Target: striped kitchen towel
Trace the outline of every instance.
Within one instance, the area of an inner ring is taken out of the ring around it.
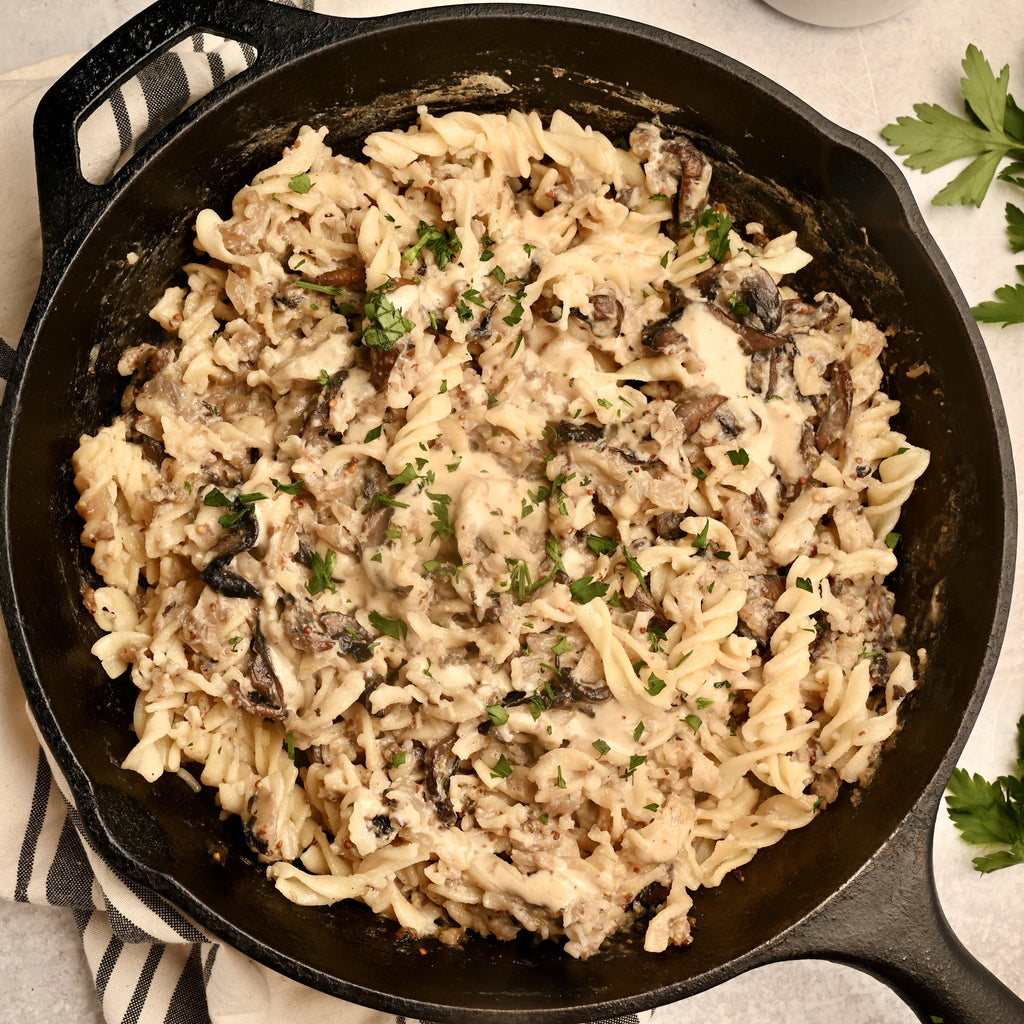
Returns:
[[[0,622],[0,810],[0,899],[65,907],[75,919],[105,1019],[111,1024],[270,1024],[296,1020],[343,1021],[347,1024],[404,1024],[403,1018],[349,1004],[285,978],[213,938],[157,895],[111,869],[93,849],[65,784],[41,746],[26,708],[6,632]],[[255,55],[244,44],[199,34],[157,58],[139,77],[121,88],[83,124],[80,137],[84,176],[93,181],[106,180],[150,133],[191,102],[248,65]],[[6,245],[0,249],[0,278],[6,285],[0,308],[0,372],[1,378],[10,372],[15,342],[27,318],[40,270],[41,246],[32,175],[31,117],[42,93],[71,62],[60,59],[0,77],[0,204],[4,206]],[[640,1024],[637,1015],[628,1015],[613,1024]],[[316,6],[331,13],[327,2]],[[313,7],[310,0],[295,5]]]

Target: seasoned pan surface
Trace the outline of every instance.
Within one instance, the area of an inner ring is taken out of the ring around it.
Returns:
[[[152,8],[60,82],[41,107],[37,131],[46,267],[3,415],[0,490],[7,539],[1,564],[4,607],[18,661],[39,725],[73,787],[86,823],[109,860],[163,894],[216,934],[287,974],[358,1002],[433,1019],[581,1020],[671,1001],[778,956],[828,954],[867,964],[869,952],[841,932],[863,912],[856,886],[884,900],[887,880],[911,866],[928,890],[923,858],[938,797],[991,677],[1007,611],[1015,520],[1008,442],[990,367],[961,295],[923,227],[896,169],[871,146],[844,133],[753,72],[690,42],[630,23],[555,9],[460,7],[363,22],[327,20],[258,2],[171,3]],[[760,854],[744,875],[697,899],[695,945],[652,957],[630,936],[588,962],[571,961],[554,947],[472,940],[464,949],[396,944],[393,926],[355,905],[313,910],[288,904],[269,884],[231,822],[221,822],[208,794],[194,795],[173,778],[151,785],[118,767],[131,745],[132,686],[108,681],[88,651],[97,630],[79,601],[88,572],[68,464],[79,434],[108,419],[118,407],[121,383],[112,369],[121,346],[157,331],[146,312],[189,256],[191,219],[203,205],[223,209],[239,185],[268,163],[303,122],[329,124],[331,145],[354,156],[366,131],[408,124],[424,100],[434,109],[561,108],[613,135],[656,112],[665,123],[686,129],[716,163],[716,192],[741,219],[762,221],[772,233],[795,228],[815,261],[801,279],[803,291],[831,287],[851,300],[857,313],[892,329],[887,387],[903,404],[902,427],[934,457],[901,521],[905,555],[895,586],[913,644],[931,651],[922,692],[872,786],[856,802],[846,797],[808,827]],[[93,89],[131,71],[131,62],[199,26],[252,41],[261,53],[256,66],[186,113],[104,188],[85,187],[75,175],[74,120],[100,97]],[[991,1000],[988,1020],[1013,1019],[1014,1006],[995,988]],[[905,375],[924,358],[930,368],[926,387]],[[950,994],[910,993],[941,1010]],[[905,971],[896,979],[910,989],[925,984]]]

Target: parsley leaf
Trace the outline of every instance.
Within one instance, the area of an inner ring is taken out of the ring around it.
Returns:
[[[414,328],[414,322],[405,317],[402,311],[389,300],[384,293],[390,287],[386,285],[368,293],[364,305],[364,315],[369,324],[363,332],[362,339],[366,345],[386,351],[392,349],[403,336]]]
[[[712,209],[706,209],[701,214],[698,221],[698,225],[705,228],[708,247],[708,254],[716,261],[722,261],[728,258],[730,251],[730,244],[729,233],[732,227],[732,221],[728,214]]]
[[[313,184],[308,172],[303,172],[292,177],[289,181],[289,186],[290,190],[298,194],[303,194],[308,193],[311,189]]]
[[[972,844],[1004,847],[989,854],[974,858],[973,863],[979,872],[986,873],[1024,862],[1024,715],[1017,723],[1018,743],[1017,776],[1001,776],[991,783],[978,774],[973,775],[960,768],[954,769],[947,791],[946,800],[949,815],[965,841]]]
[[[589,575],[569,583],[569,590],[574,600],[580,604],[586,604],[596,598],[604,596],[609,589],[609,585],[595,580]]]
[[[995,292],[995,299],[985,301],[973,307],[972,312],[977,320],[982,323],[1002,323],[1004,327],[1013,324],[1024,323],[1024,283],[998,287]],[[1024,280],[1024,266],[1018,265],[1016,269],[1019,276]]]
[[[433,254],[437,268],[442,270],[461,252],[462,246],[453,226],[446,227],[443,231],[421,220],[417,229],[419,240],[402,255],[404,262],[413,263],[424,247]]]
[[[971,204],[980,206],[1002,160],[1007,157],[1018,160],[1024,157],[1024,135],[1021,112],[1008,92],[1009,68],[1004,66],[997,77],[979,49],[971,43],[962,62],[966,77],[961,80],[962,93],[971,119],[958,116],[935,104],[918,104],[913,108],[917,117],[902,116],[882,130],[882,135],[905,160],[906,165],[927,173],[958,159],[973,158],[969,164],[933,198],[937,205]]]
[[[311,556],[310,568],[312,575],[310,582],[306,584],[306,588],[310,595],[314,596],[324,591],[336,592],[336,587],[332,577],[336,562],[336,554],[334,550],[329,549],[326,555],[322,556],[314,551]]]
[[[400,641],[406,638],[408,631],[408,626],[402,619],[386,617],[374,610],[369,613],[370,622],[379,632],[392,638]]]

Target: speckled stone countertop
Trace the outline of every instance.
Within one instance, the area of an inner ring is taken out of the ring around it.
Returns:
[[[1019,0],[921,0],[888,21],[857,29],[820,29],[794,21],[755,0],[591,0],[576,5],[654,25],[707,44],[766,74],[841,125],[881,145],[880,128],[924,100],[959,110],[959,63],[969,42],[977,44],[997,69],[1007,62],[1021,76],[1010,83],[1024,102],[1024,22]],[[777,1024],[911,1024],[917,1017],[883,984],[851,968],[813,961],[800,961],[763,968],[655,1013],[656,1024]],[[103,1020],[70,913],[50,908],[0,902],[0,1022],[100,1024]],[[973,851],[960,840],[943,812],[934,833],[934,865],[940,900],[951,925],[970,951],[1014,990],[1024,997],[1024,866],[981,877],[971,866]],[[996,287],[1015,281],[1014,259],[1005,242],[1003,206],[1014,198],[1010,187],[997,182],[981,210],[931,206],[930,198],[953,174],[941,171],[930,176],[906,172],[930,227],[971,304],[990,298]],[[83,52],[146,4],[140,0],[0,0],[0,73],[60,54]],[[1024,616],[1018,583],[1003,653],[988,697],[960,764],[990,777],[1008,772],[1015,758],[1013,724],[1024,711]],[[1024,326],[982,331],[1007,403],[1007,416],[1015,450],[1024,442],[1024,403],[1013,399],[1024,391]],[[352,0],[352,11],[364,17],[422,6],[390,0]]]

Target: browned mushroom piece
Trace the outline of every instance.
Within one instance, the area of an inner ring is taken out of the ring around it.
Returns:
[[[824,402],[826,408],[818,424],[815,436],[816,446],[821,453],[831,444],[840,439],[849,421],[853,405],[853,383],[849,368],[844,361],[838,360],[832,364],[832,376],[829,390]]]
[[[452,752],[456,737],[453,735],[446,740],[427,749],[424,760],[426,791],[434,805],[441,823],[444,827],[452,827],[457,823],[458,818],[451,801],[450,790],[450,780],[459,764],[459,758]]]
[[[739,321],[713,302],[707,302],[704,307],[717,319],[728,326],[739,336],[739,340],[742,350],[749,355],[778,347],[787,343],[788,339],[779,335],[767,332]]]
[[[555,434],[558,440],[566,442],[589,443],[596,443],[604,438],[604,430],[601,424],[584,421],[568,420],[561,420],[555,428]]]
[[[405,345],[395,345],[388,349],[364,345],[360,350],[366,354],[369,361],[370,373],[370,383],[376,390],[382,390],[387,386],[392,372],[400,356],[405,350]]]
[[[327,384],[323,386],[317,399],[308,412],[301,433],[303,440],[309,441],[329,433],[331,429],[331,411],[344,382],[347,377],[347,371],[343,370],[331,376]]]
[[[351,288],[355,290],[364,290],[366,285],[366,272],[364,267],[341,267],[319,274],[312,279],[313,283],[327,287]]]
[[[775,604],[786,588],[785,577],[773,574],[761,574],[751,578],[746,600],[739,613],[739,617],[757,639],[766,642],[770,640],[775,631],[785,618],[784,614],[775,611]]]
[[[249,712],[266,719],[282,721],[285,716],[283,688],[273,666],[270,648],[257,619],[251,643],[252,659],[248,674],[248,685],[245,689],[241,684],[234,684],[234,690],[239,706]]]
[[[557,323],[561,318],[563,310],[562,303],[553,296],[547,293],[542,293],[532,304],[530,308],[534,316],[542,319],[548,323]]]
[[[816,303],[808,303],[799,298],[787,299],[782,304],[780,321],[777,332],[788,336],[799,333],[805,333],[815,329],[822,329],[828,326],[839,313],[839,305],[832,293],[824,293]]]
[[[672,312],[667,316],[644,326],[641,331],[641,341],[643,345],[660,353],[680,355],[689,349],[689,342],[685,334],[676,327],[681,313],[677,310]]]
[[[591,313],[587,315],[582,314],[579,310],[573,309],[572,315],[587,325],[594,337],[600,339],[617,337],[621,332],[624,310],[622,304],[611,294],[603,292],[591,295]]]
[[[214,556],[201,573],[201,578],[211,589],[224,596],[237,598],[260,599],[263,594],[254,584],[228,567],[235,555],[251,548],[257,543],[259,536],[258,520],[252,507],[236,502],[233,507],[242,513],[227,535],[214,549]]]
[[[688,438],[695,434],[705,420],[712,415],[727,401],[726,396],[718,394],[709,394],[696,389],[690,389],[681,395],[675,405],[675,414],[680,421],[684,435]]]
[[[335,640],[326,633],[313,608],[306,602],[298,600],[289,594],[282,603],[282,609],[280,613],[280,620],[290,643],[298,650],[311,653],[320,653],[335,647]]]
[[[358,663],[370,660],[375,644],[373,639],[354,616],[339,612],[326,612],[320,615],[320,625],[338,646],[343,653],[351,655]]]

